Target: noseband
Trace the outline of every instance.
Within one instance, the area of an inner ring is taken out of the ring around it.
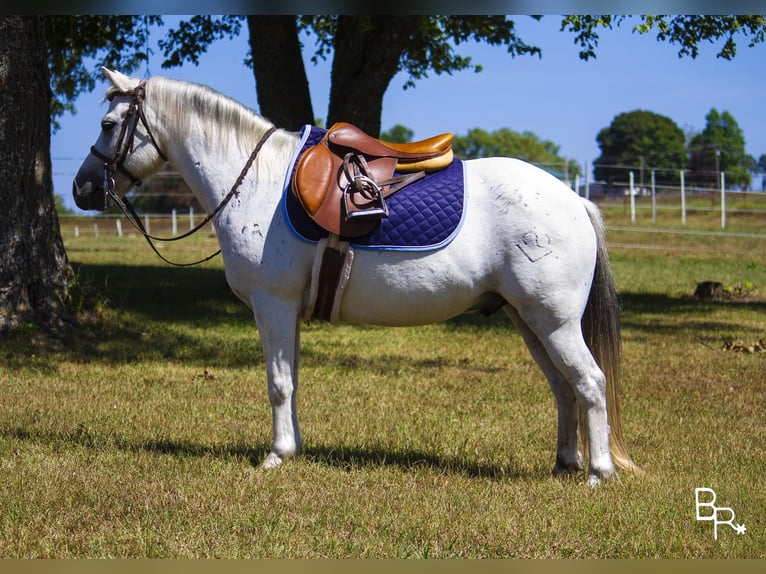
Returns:
[[[263,135],[248,159],[234,185],[214,210],[199,224],[184,234],[172,237],[157,237],[148,233],[140,217],[126,197],[120,197],[115,190],[115,176],[118,171],[127,177],[135,188],[144,183],[123,165],[132,150],[138,122],[142,124],[152,144],[162,159],[168,162],[169,160],[160,148],[147,122],[143,108],[145,97],[145,81],[141,81],[134,89],[111,95],[110,100],[117,95],[131,96],[131,101],[125,118],[122,123],[115,153],[111,158],[91,146],[90,153],[104,162],[105,210],[110,197],[120,208],[128,220],[143,236],[157,255],[165,262],[177,266],[191,266],[206,262],[221,253],[220,249],[206,258],[190,263],[177,263],[169,260],[158,251],[152,240],[168,242],[183,239],[198,231],[213,219],[228,203],[238,190],[257,155],[267,140],[277,129],[273,126]]]

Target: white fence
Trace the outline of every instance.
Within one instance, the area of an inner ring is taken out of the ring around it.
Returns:
[[[122,215],[115,215],[81,216],[66,214],[58,216],[63,234],[78,237],[82,235],[91,235],[97,237],[101,235],[109,235],[122,237],[127,233],[139,233],[133,228],[133,224]],[[188,212],[179,213],[177,209],[172,210],[170,214],[143,214],[141,218],[147,233],[158,234],[164,233],[174,237],[192,228],[206,216],[195,213],[194,209],[190,207]],[[203,231],[214,232],[211,222]]]
[[[658,195],[667,198],[677,198],[675,209],[680,209],[681,224],[686,226],[689,209],[688,198],[708,197],[711,199],[711,207],[693,206],[693,211],[715,211],[720,213],[721,229],[727,229],[727,214],[736,213],[766,214],[766,174],[752,174],[751,190],[743,190],[737,186],[727,185],[726,172],[717,172],[713,174],[719,183],[716,187],[687,186],[687,170],[658,170],[650,168],[624,168],[625,180],[611,183],[608,187],[604,182],[591,182],[587,176],[581,186],[579,177],[575,179],[574,188],[580,195],[590,199],[607,196],[606,188],[613,195],[622,193],[629,204],[631,222],[636,222],[638,208],[637,203],[638,197],[651,197],[652,222],[657,223],[658,203]],[[733,208],[728,205],[729,198],[751,197],[758,206],[743,209]],[[656,175],[658,171],[675,173],[678,185],[669,184],[667,174],[661,185],[656,182]],[[636,183],[636,173],[640,173],[641,184]],[[648,183],[644,178],[648,173]],[[753,190],[759,187],[760,191]]]

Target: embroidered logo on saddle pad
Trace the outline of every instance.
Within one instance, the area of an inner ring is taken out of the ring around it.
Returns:
[[[445,246],[457,235],[464,213],[464,173],[462,161],[453,160],[447,167],[440,171],[429,174],[387,198],[388,216],[384,218],[367,234],[358,237],[340,238],[349,242],[356,248],[375,250],[426,250]],[[330,234],[312,220],[291,190],[296,165],[303,152],[320,142],[326,133],[324,129],[306,125],[299,145],[288,169],[283,194],[283,212],[291,230],[302,240],[315,243]]]

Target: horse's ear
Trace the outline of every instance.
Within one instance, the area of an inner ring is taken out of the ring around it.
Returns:
[[[128,91],[134,88],[136,84],[136,81],[118,71],[109,70],[107,67],[101,67],[102,71],[113,87],[121,91]]]

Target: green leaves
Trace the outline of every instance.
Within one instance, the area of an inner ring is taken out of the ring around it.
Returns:
[[[187,20],[181,21],[177,28],[171,29],[164,38],[159,41],[158,45],[162,50],[166,59],[162,64],[163,69],[182,65],[185,61],[198,65],[200,55],[206,52],[209,45],[217,40],[234,37],[240,34],[243,16],[224,16],[196,15]]]
[[[160,16],[147,15],[137,16],[107,15],[85,16],[45,16],[45,31],[48,48],[48,59],[53,95],[51,110],[53,127],[58,128],[56,118],[67,111],[74,112],[74,102],[81,92],[94,90],[96,78],[100,78],[99,66],[103,65],[129,73],[148,59],[149,51],[148,43],[150,27],[162,25],[163,21]]]
[[[567,175],[571,178],[580,173],[580,167],[573,161],[565,159],[559,155],[559,146],[548,140],[543,140],[533,133],[528,131],[522,133],[516,132],[508,128],[501,128],[491,133],[479,128],[474,128],[465,136],[456,136],[452,146],[457,157],[465,159],[483,157],[501,156],[518,158],[550,169]]]
[[[685,166],[687,155],[684,132],[669,118],[646,110],[637,110],[620,114],[614,118],[610,126],[601,130],[596,138],[601,149],[601,155],[594,163],[595,179],[610,181],[624,181],[627,176],[624,168],[640,165],[653,168],[666,168],[681,169]],[[657,182],[662,182],[666,178],[678,176],[660,173]]]
[[[697,58],[702,43],[724,42],[717,54],[718,58],[731,59],[736,55],[737,37],[750,38],[748,46],[752,47],[766,39],[766,16],[748,15],[677,15],[673,16],[661,15],[642,15],[639,22],[633,25],[633,31],[640,34],[647,34],[657,30],[657,40],[679,46],[678,56]],[[563,18],[561,30],[575,33],[575,43],[581,46],[580,58],[584,60],[595,58],[599,37],[598,30],[602,28],[611,29],[613,25],[619,26],[629,17],[623,16],[597,15],[568,15]]]
[[[755,159],[745,153],[745,137],[735,118],[727,110],[721,113],[713,107],[706,117],[706,127],[702,132],[693,136],[689,144],[690,160],[690,167],[697,172],[696,181],[702,184],[709,184],[716,185],[719,171],[727,172],[727,183],[749,184],[751,179],[749,171],[755,167]]]

